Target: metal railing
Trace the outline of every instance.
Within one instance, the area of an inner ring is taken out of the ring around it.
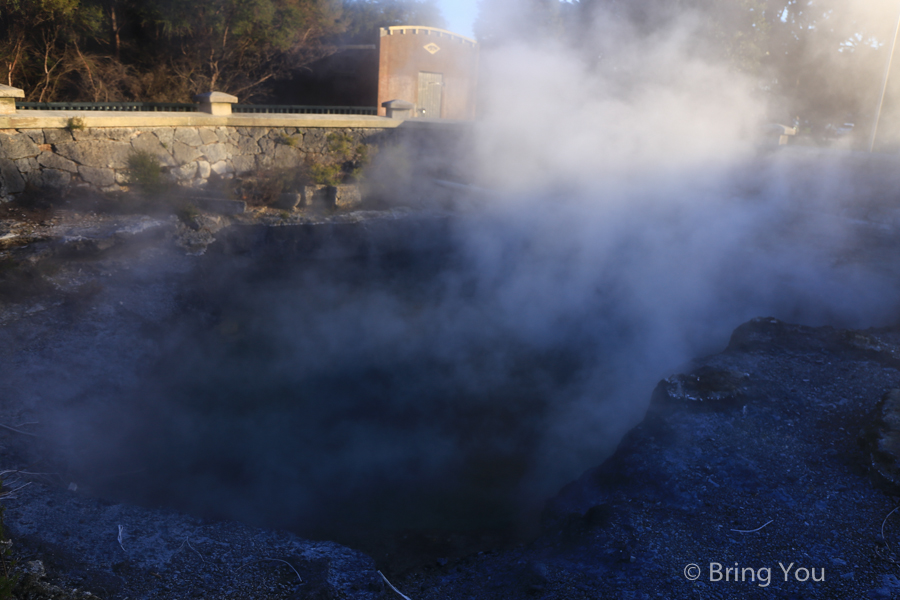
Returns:
[[[49,102],[45,103],[16,101],[16,110],[89,111],[141,112],[196,112],[198,105],[185,103],[128,102]]]
[[[136,102],[50,102],[44,103],[15,101],[17,110],[87,111],[140,112],[198,112],[198,104],[178,103]],[[255,114],[320,114],[343,115],[377,115],[377,108],[373,107],[282,105],[250,105],[232,104],[232,113]]]
[[[233,104],[232,109],[233,113],[261,113],[284,114],[325,114],[348,115],[377,115],[377,108],[373,107],[326,106],[290,105],[247,105]]]

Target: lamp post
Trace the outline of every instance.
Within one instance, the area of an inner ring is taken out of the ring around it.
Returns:
[[[894,53],[897,44],[898,36],[900,33],[900,14],[898,16],[897,26],[895,30],[884,74],[882,88],[880,98],[876,115],[872,130],[869,147],[869,153],[873,152],[877,134],[877,130],[882,110],[887,88],[888,80],[892,65]]]

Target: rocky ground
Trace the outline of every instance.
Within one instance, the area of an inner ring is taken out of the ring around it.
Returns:
[[[234,217],[207,215],[188,222],[176,216],[107,215],[7,207],[0,223],[0,294],[0,396],[0,459],[5,527],[19,579],[14,595],[23,598],[400,598],[376,572],[381,568],[400,592],[413,599],[737,598],[770,595],[786,598],[889,598],[900,595],[900,514],[894,512],[900,472],[894,453],[900,380],[900,329],[853,331],[802,327],[763,317],[739,326],[724,352],[699,359],[682,372],[659,383],[644,421],[626,436],[613,456],[561,490],[545,507],[539,534],[518,545],[485,539],[420,547],[414,538],[367,547],[375,557],[329,542],[316,542],[231,521],[210,520],[98,498],[42,449],[47,426],[40,415],[49,398],[59,407],[75,410],[105,372],[120,373],[107,382],[111,398],[138,383],[133,367],[159,351],[148,333],[180,307],[172,290],[191,278],[203,250]],[[262,224],[284,222],[280,214],[262,212],[252,217]],[[361,214],[327,217],[348,222],[386,217]]]
[[[689,370],[660,382],[645,420],[625,437],[614,456],[560,491],[544,509],[542,534],[534,542],[422,571],[401,582],[411,598],[629,598],[735,598],[739,597],[822,598],[891,598],[900,593],[898,552],[900,540],[895,487],[885,487],[883,472],[896,479],[896,456],[881,452],[895,436],[897,416],[881,400],[900,383],[900,329],[848,331],[792,325],[762,317],[737,328],[725,352],[697,360]]]
[[[198,214],[186,219],[177,215],[117,214],[104,211],[8,204],[0,207],[0,398],[0,482],[5,532],[12,540],[12,555],[4,559],[0,573],[0,591],[8,568],[17,575],[14,598],[381,598],[386,587],[371,557],[331,542],[312,542],[284,532],[275,532],[226,521],[208,521],[165,510],[131,506],[98,498],[77,482],[66,464],[54,459],[46,437],[48,412],[108,400],[139,386],[139,367],[158,353],[157,338],[150,334],[180,309],[177,293],[195,273],[204,251],[222,229],[237,224],[255,232],[267,226],[312,223],[326,227],[404,217],[403,211],[364,212],[327,214],[299,211],[286,217],[279,211],[256,209],[237,216]],[[254,240],[238,237],[236,242],[246,251]],[[102,382],[106,392],[98,399],[96,382]]]

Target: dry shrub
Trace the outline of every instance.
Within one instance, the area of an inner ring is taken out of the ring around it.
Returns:
[[[282,193],[300,192],[303,187],[312,183],[308,168],[304,166],[300,168],[277,168],[260,170],[255,175],[244,177],[236,183],[236,195],[252,206],[267,206],[276,203]]]

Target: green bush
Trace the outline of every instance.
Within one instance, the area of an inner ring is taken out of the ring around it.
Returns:
[[[328,165],[320,164],[312,164],[309,169],[313,182],[320,185],[328,185],[333,186],[341,183],[343,174],[341,165],[337,164]]]
[[[300,192],[302,187],[312,182],[307,165],[303,165],[299,168],[268,169],[257,172],[255,176],[247,177],[240,180],[235,190],[236,196],[253,206],[268,206],[278,201],[282,193]]]
[[[348,133],[344,132],[338,133],[329,133],[326,137],[327,144],[329,152],[335,155],[340,159],[347,160],[351,159],[353,139]]]
[[[128,182],[145,191],[159,191],[163,186],[161,165],[158,157],[154,154],[150,152],[141,150],[135,150],[127,157],[127,178]]]

